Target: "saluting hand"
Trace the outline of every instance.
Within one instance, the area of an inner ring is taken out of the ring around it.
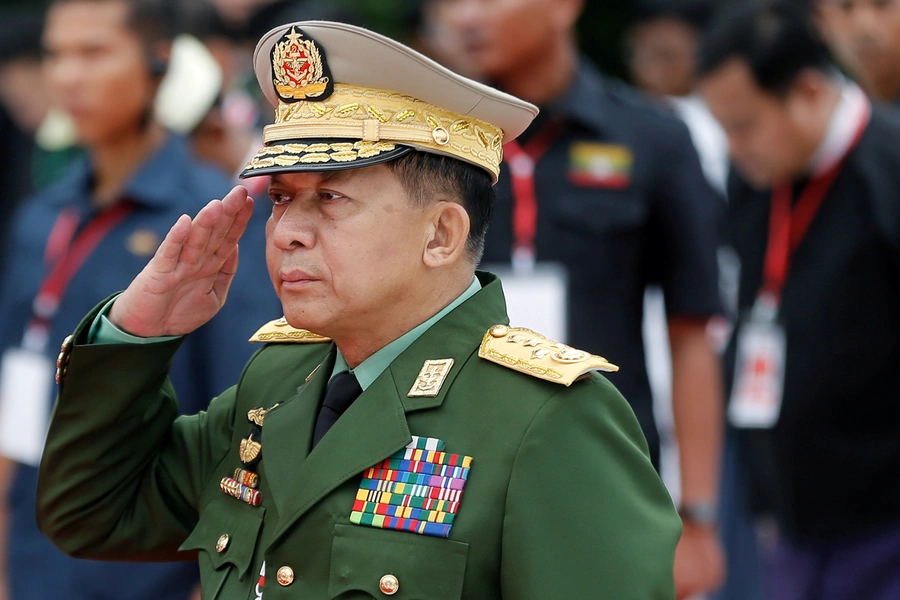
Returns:
[[[223,305],[238,265],[238,242],[245,230],[253,210],[253,202],[244,187],[236,186],[221,201],[213,200],[204,207],[193,220],[187,215],[180,217],[173,226],[151,260],[120,297],[116,299],[109,313],[110,320],[119,328],[135,336],[150,337],[188,334],[212,319]]]

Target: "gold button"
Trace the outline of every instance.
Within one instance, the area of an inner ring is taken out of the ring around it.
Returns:
[[[281,566],[278,570],[276,574],[276,579],[278,583],[282,586],[288,586],[293,582],[294,578],[294,572],[290,567],[286,566]]]
[[[490,329],[490,334],[494,337],[502,337],[506,335],[509,331],[509,327],[501,324],[502,325],[496,325]]]
[[[230,537],[228,534],[224,534],[220,536],[217,542],[216,547],[217,552],[222,553],[227,549],[230,542]]]
[[[391,574],[386,574],[379,580],[379,589],[386,595],[395,595],[399,589],[399,581],[397,577]]]
[[[445,145],[449,143],[450,139],[450,134],[444,127],[438,127],[433,130],[432,135],[434,141],[439,145]]]

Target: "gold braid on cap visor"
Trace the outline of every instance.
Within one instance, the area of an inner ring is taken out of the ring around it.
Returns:
[[[333,94],[325,101],[280,102],[276,110],[276,122],[264,128],[264,147],[248,165],[248,171],[274,166],[331,162],[351,162],[358,159],[368,158],[393,149],[395,143],[452,156],[488,170],[496,183],[502,158],[503,133],[501,129],[483,121],[451,112],[395,92],[336,83]],[[294,143],[278,143],[305,139],[328,140],[342,139],[349,143],[317,143],[309,145]]]

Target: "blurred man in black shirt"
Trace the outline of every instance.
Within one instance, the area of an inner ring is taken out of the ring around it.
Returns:
[[[900,127],[892,113],[871,104],[860,88],[840,77],[804,11],[779,1],[735,8],[721,17],[708,34],[701,51],[701,92],[728,135],[732,158],[738,173],[729,186],[731,240],[742,261],[739,304],[743,314],[725,363],[732,368],[729,419],[743,430],[758,501],[774,516],[779,532],[770,567],[771,600],[884,600],[900,598],[900,418],[900,376]]]

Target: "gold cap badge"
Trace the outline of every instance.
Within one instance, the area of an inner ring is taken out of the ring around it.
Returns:
[[[288,32],[272,48],[272,57],[273,83],[280,99],[286,102],[295,102],[300,100],[317,101],[324,100],[330,96],[334,85],[323,51],[316,41],[293,25]]]

